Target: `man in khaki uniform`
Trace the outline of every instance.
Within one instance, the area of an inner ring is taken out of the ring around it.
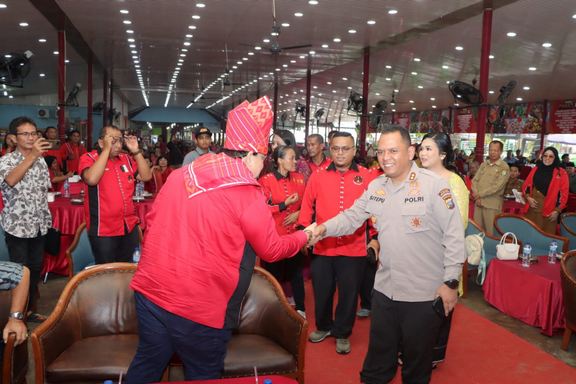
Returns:
[[[472,181],[472,191],[470,198],[475,202],[474,219],[488,234],[492,235],[495,216],[502,211],[503,196],[509,177],[510,170],[508,164],[501,159],[503,148],[503,143],[496,140],[490,143],[489,148],[489,159],[482,163],[480,167]]]

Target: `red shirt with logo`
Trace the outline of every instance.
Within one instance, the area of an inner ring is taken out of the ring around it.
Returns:
[[[78,174],[82,174],[79,169],[79,165],[81,156],[86,153],[86,149],[82,145],[76,144],[72,144],[68,142],[62,145],[60,149],[60,158],[62,162],[65,162],[67,172],[71,171]]]
[[[281,175],[277,170],[262,177],[258,180],[263,189],[264,194],[266,197],[275,221],[278,233],[282,235],[294,232],[296,229],[297,222],[285,227],[283,223],[287,216],[300,210],[301,204],[305,189],[305,183],[303,174],[295,172],[291,172],[286,176]],[[298,193],[299,199],[294,203],[282,209],[281,203],[285,202],[288,197],[294,193]]]
[[[85,185],[84,203],[85,217],[89,235],[102,236],[121,236],[125,234],[125,226],[130,232],[139,222],[132,199],[135,187],[135,176],[137,172],[137,167],[131,156],[122,153],[118,157],[108,160],[103,174],[97,185],[93,186]],[[95,163],[99,156],[96,150],[81,156],[78,169],[80,174]]]
[[[312,174],[307,184],[302,203],[298,223],[306,227],[311,224],[314,213],[316,214],[315,219],[318,224],[322,223],[351,207],[357,198],[361,196],[371,181],[378,176],[377,172],[369,170],[355,163],[345,172],[339,172],[333,163],[326,169],[319,170]],[[350,256],[361,257],[366,256],[366,223],[350,235],[325,238],[317,243],[314,248],[314,254],[326,256]]]

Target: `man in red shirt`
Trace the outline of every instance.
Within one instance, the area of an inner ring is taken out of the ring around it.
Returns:
[[[132,199],[135,187],[136,173],[143,182],[148,181],[152,176],[150,169],[139,147],[136,136],[129,136],[123,137],[121,130],[114,126],[105,126],[102,131],[102,135],[98,141],[99,149],[83,155],[80,160],[79,171],[86,185],[84,207],[89,239],[94,256],[97,264],[122,261],[127,262],[131,261],[134,250],[138,243],[138,230],[137,225],[139,220],[136,214]],[[124,141],[130,154],[122,153],[122,145]]]
[[[51,145],[50,149],[46,151],[43,155],[44,157],[51,156],[55,158],[60,169],[62,168],[62,162],[60,148],[59,149],[58,132],[55,126],[47,126],[44,132],[44,136]]]
[[[326,169],[330,165],[331,161],[324,153],[324,138],[319,134],[311,134],[306,139],[306,148],[308,156],[308,159],[299,162],[296,167],[298,172],[302,173],[307,181],[311,174],[315,172],[319,169]]]
[[[86,154],[86,149],[80,143],[80,132],[76,130],[69,131],[67,136],[68,138],[67,142],[62,145],[60,149],[60,157],[64,164],[66,172],[70,172],[79,173],[79,164],[80,158],[85,152]]]
[[[280,237],[256,177],[263,168],[273,116],[269,100],[265,97],[252,103],[244,102],[229,113],[223,153],[205,154],[190,164],[174,171],[160,192],[148,217],[147,231],[138,268],[131,285],[135,292],[139,329],[139,343],[136,355],[127,373],[127,384],[158,382],[173,353],[177,352],[183,362],[186,380],[219,379],[223,369],[227,345],[233,329],[237,326],[240,306],[250,282],[257,255],[263,260],[271,262],[295,255],[307,242],[312,232],[298,231]]]
[[[316,331],[310,333],[309,340],[314,343],[322,341],[329,336],[336,337],[336,351],[341,354],[350,353],[350,343],[348,338],[354,325],[359,283],[363,272],[367,254],[366,243],[366,223],[351,235],[324,239],[315,245],[311,267],[315,304]],[[348,208],[360,197],[376,174],[357,164],[353,161],[356,151],[353,137],[348,132],[336,132],[330,143],[332,162],[327,169],[318,171],[312,174],[308,182],[303,199],[298,223],[306,227],[313,222],[313,214],[316,213],[316,222],[320,224]],[[338,305],[333,316],[333,298],[336,286],[338,290]]]

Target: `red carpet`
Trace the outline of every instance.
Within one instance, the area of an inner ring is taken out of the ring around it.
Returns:
[[[576,368],[571,367],[501,327],[489,321],[462,305],[458,305],[453,320],[446,361],[432,373],[432,384],[486,384],[490,383],[522,384],[539,383],[561,384],[576,383]],[[306,384],[336,384],[359,383],[359,373],[367,348],[370,320],[357,320],[351,339],[352,350],[349,355],[338,355],[335,351],[335,338],[329,338],[318,344],[308,343],[306,354]],[[313,315],[313,305],[312,294],[309,283],[307,283],[307,313],[311,331],[315,330]],[[401,383],[400,370],[392,383]]]

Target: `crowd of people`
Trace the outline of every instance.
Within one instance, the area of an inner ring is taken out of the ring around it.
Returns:
[[[46,235],[52,224],[47,198],[48,191],[58,191],[71,175],[79,175],[83,181],[85,221],[96,264],[130,260],[141,239],[132,197],[137,183],[156,196],[144,237],[138,269],[133,280],[140,337],[136,355],[127,374],[127,383],[157,382],[173,353],[178,352],[184,364],[186,379],[206,379],[220,377],[227,345],[238,319],[240,304],[257,261],[281,283],[299,315],[306,318],[304,281],[308,267],[311,275],[315,326],[308,339],[315,344],[334,337],[336,354],[349,354],[352,348],[350,338],[357,318],[372,317],[369,346],[360,375],[363,384],[390,382],[401,363],[404,382],[429,382],[433,367],[445,359],[452,315],[458,296],[464,258],[464,233],[470,213],[486,233],[492,234],[494,217],[501,212],[504,197],[516,193],[525,198],[524,214],[545,231],[554,233],[573,181],[574,164],[560,157],[555,147],[546,147],[523,181],[519,176],[528,163],[518,150],[503,157],[503,142],[490,141],[487,159],[481,163],[452,146],[449,134],[429,133],[418,143],[412,143],[409,133],[400,127],[385,128],[365,159],[360,158],[357,143],[351,133],[334,131],[326,138],[318,134],[309,135],[301,149],[290,130],[280,129],[270,134],[273,116],[267,97],[251,103],[245,102],[230,112],[223,147],[214,146],[210,129],[200,126],[194,131],[195,147],[187,152],[177,140],[143,149],[135,135],[110,125],[103,128],[95,148],[88,151],[81,143],[79,131],[70,131],[66,142],[58,146],[57,129],[48,126],[42,136],[33,120],[23,117],[12,120],[0,164],[0,189],[4,205],[0,219],[11,261],[27,267],[15,273],[29,285],[28,314],[19,301],[14,308],[14,321],[43,321],[46,317],[36,312],[37,292]],[[12,326],[22,342],[22,326]]]

